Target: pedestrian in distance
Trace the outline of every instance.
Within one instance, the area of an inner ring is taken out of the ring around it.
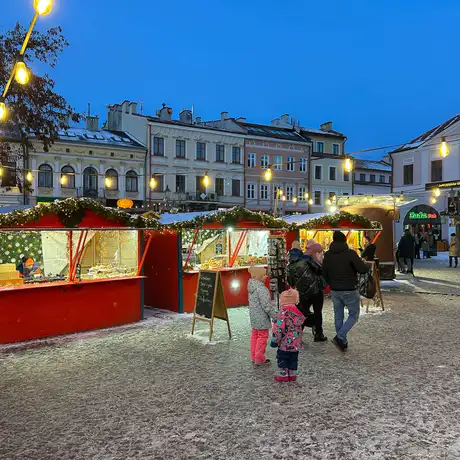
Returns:
[[[376,249],[377,249],[376,245],[372,242],[372,238],[368,235],[364,235],[365,242],[365,246],[361,253],[361,258],[367,261],[372,261],[375,259]]]
[[[422,258],[424,259],[428,259],[430,250],[428,241],[424,238],[422,238],[421,246],[422,250]]]
[[[414,238],[415,242],[415,259],[420,259],[420,254],[422,238],[420,232],[417,232],[417,233]]]
[[[409,229],[406,229],[403,236],[401,238],[398,246],[399,250],[399,257],[400,263],[403,268],[403,273],[413,273],[413,262],[415,250],[415,239],[411,234]],[[423,243],[422,248],[423,250]]]
[[[369,266],[360,258],[356,252],[348,247],[345,235],[339,231],[335,231],[333,235],[333,241],[330,246],[330,249],[325,253],[323,265],[323,275],[327,283],[329,283],[331,288],[331,294],[334,310],[334,318],[336,333],[332,343],[343,352],[347,350],[348,346],[348,333],[358,321],[360,312],[360,295],[358,291],[358,274],[365,274],[369,272]],[[345,321],[345,306],[348,310],[348,317]]]
[[[459,267],[458,266],[458,258],[460,253],[460,249],[458,240],[455,233],[452,233],[450,238],[449,253],[449,267],[452,268],[453,260],[455,260],[455,268]]]
[[[305,317],[303,327],[312,327],[315,342],[322,342],[327,341],[327,337],[323,334],[323,318],[322,314],[324,301],[323,289],[325,288],[325,284],[322,274],[321,266],[313,257],[322,252],[322,246],[316,242],[310,243],[307,247],[308,255],[302,253],[299,242],[295,240],[292,244],[292,248],[289,252],[288,279],[288,284],[299,292],[300,298],[299,309]],[[313,315],[311,315],[310,308],[313,307]]]
[[[254,266],[249,268],[249,272],[251,277],[248,281],[249,313],[252,330],[250,341],[250,350],[251,360],[257,365],[269,364],[270,360],[266,359],[266,349],[269,336],[269,332],[272,326],[271,319],[275,317],[277,310],[271,302],[270,293],[264,282],[266,278],[266,271],[264,267],[258,267]]]
[[[278,374],[273,378],[277,382],[292,382],[297,380],[298,360],[299,353],[302,349],[302,338],[303,324],[305,317],[297,307],[299,300],[299,292],[291,288],[282,292],[280,296],[280,309],[273,322],[271,347],[278,348],[277,355]]]

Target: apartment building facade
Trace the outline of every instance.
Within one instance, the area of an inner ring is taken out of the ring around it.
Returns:
[[[391,180],[392,174],[390,165],[382,161],[364,160],[354,158],[353,183],[353,195],[385,195],[391,193]]]

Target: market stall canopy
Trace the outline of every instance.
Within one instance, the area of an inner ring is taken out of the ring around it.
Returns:
[[[192,212],[180,213],[172,214],[174,213],[165,214],[161,215],[160,220],[161,225],[168,225],[181,222],[191,221],[196,218],[204,216],[215,213],[217,211],[203,211],[201,212]]]
[[[1,214],[8,213],[18,210],[22,210],[31,209],[31,206],[23,205],[13,205],[11,206],[6,206],[0,207],[0,212]]]
[[[356,195],[350,196],[347,195],[343,196],[339,196],[337,199],[337,205],[341,207],[358,205],[381,206],[401,207],[417,201],[418,197],[412,197],[408,195]]]
[[[295,217],[298,222],[292,222],[292,224],[296,229],[313,230],[382,230],[380,222],[372,221],[362,215],[345,212],[338,212],[333,214],[322,214],[314,218],[315,214],[306,214],[302,216],[295,215]]]
[[[325,216],[330,215],[330,213],[315,213],[311,214],[296,214],[283,216],[282,219],[289,224],[293,224],[300,225],[307,222],[312,219],[314,219],[321,218]]]
[[[136,229],[162,229],[157,219],[144,217],[137,215],[132,215],[120,210],[105,207],[100,202],[87,198],[69,198],[67,199],[38,205],[29,209],[17,209],[5,214],[0,214],[0,228],[21,230],[30,229],[72,229],[76,228],[107,229],[115,228]]]
[[[260,212],[254,212],[242,207],[235,207],[230,209],[218,211],[197,216],[189,220],[175,221],[169,226],[172,230],[195,229],[205,228],[210,229],[222,229],[226,228],[241,229],[259,229],[263,228],[272,229],[289,229],[289,224],[282,219]]]

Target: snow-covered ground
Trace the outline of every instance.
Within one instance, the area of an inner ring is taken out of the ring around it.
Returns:
[[[254,368],[250,361],[248,312],[245,308],[229,310],[233,339],[228,341],[226,324],[216,319],[216,333],[212,344],[207,339],[207,324],[198,324],[198,335],[191,337],[191,318],[156,311],[141,327],[130,327],[58,340],[51,346],[18,350],[4,350],[0,355],[0,460],[50,460],[207,459],[211,460],[242,459],[394,460],[439,459],[453,460],[460,458],[460,398],[458,370],[460,363],[460,299],[453,294],[452,284],[460,274],[432,260],[419,262],[416,273],[418,280],[403,276],[384,290],[386,311],[365,313],[351,334],[349,352],[344,356],[329,343],[313,343],[311,333],[304,334],[305,352],[301,355],[299,382],[282,385],[272,382],[274,367]],[[325,327],[327,335],[333,336],[332,308],[329,299],[325,306]],[[433,282],[440,294],[426,295],[425,286]],[[268,349],[268,356],[274,361],[274,350]]]

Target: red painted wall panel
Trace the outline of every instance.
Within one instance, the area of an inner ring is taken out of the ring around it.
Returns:
[[[0,343],[8,343],[115,326],[135,322],[141,319],[140,278],[132,279],[102,282],[67,284],[33,288],[1,291],[0,296]]]

